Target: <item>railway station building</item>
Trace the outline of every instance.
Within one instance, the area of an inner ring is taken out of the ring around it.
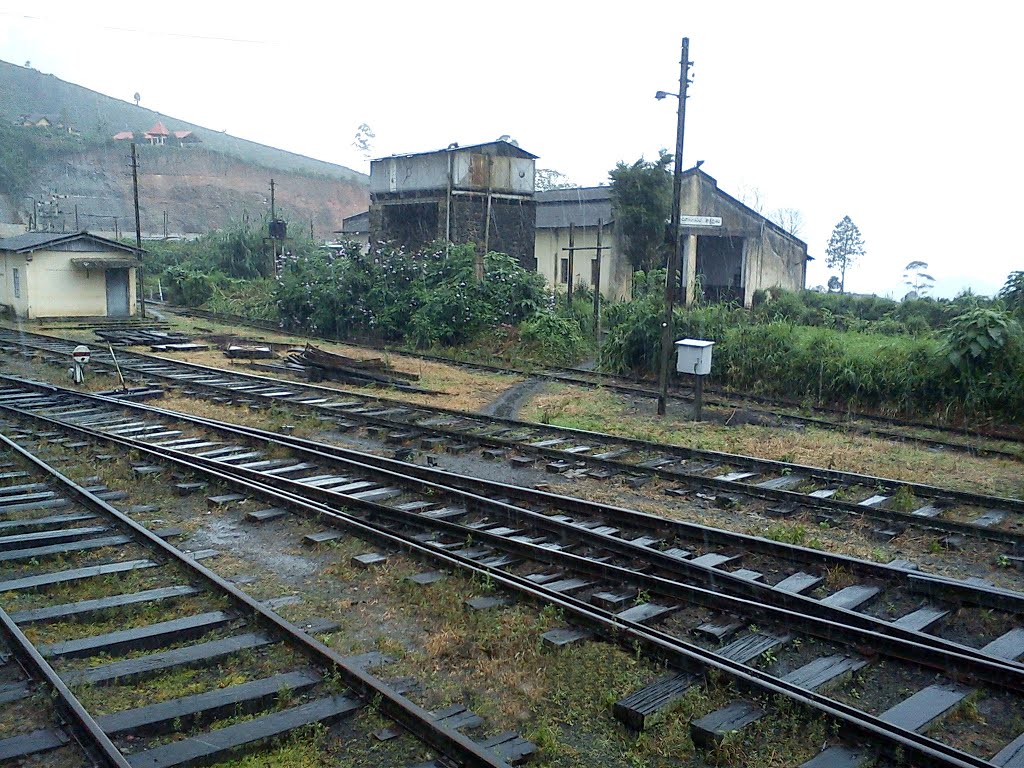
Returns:
[[[84,231],[76,233],[30,232],[0,239],[0,304],[17,318],[28,319],[55,317],[127,317],[135,314],[138,273],[144,251]]]
[[[720,189],[716,179],[695,166],[683,173],[681,194],[682,234],[683,239],[680,266],[679,298],[689,305],[700,295],[710,301],[732,301],[750,308],[756,291],[775,287],[793,291],[805,288],[808,255],[807,244],[767,218]]]
[[[701,297],[711,301],[732,301],[750,308],[755,291],[775,287],[798,291],[805,287],[807,244],[719,188],[717,180],[698,168],[691,168],[682,174],[681,210],[684,222],[698,220],[709,224],[684,226],[679,289],[679,301]],[[602,250],[600,272],[601,294],[614,301],[631,297],[632,269],[616,219],[611,186],[549,190],[536,193],[537,204],[535,254],[538,270],[556,290],[564,290],[569,280],[593,288],[597,272],[595,260],[598,229],[600,225]],[[568,255],[571,224],[576,250],[571,269]]]

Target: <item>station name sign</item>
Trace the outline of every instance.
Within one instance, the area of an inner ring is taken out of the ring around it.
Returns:
[[[722,217],[689,215],[680,215],[680,225],[686,227],[721,227],[723,222]]]

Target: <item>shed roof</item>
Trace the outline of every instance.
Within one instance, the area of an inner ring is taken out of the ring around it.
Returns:
[[[807,244],[784,228],[767,218],[738,199],[721,190],[716,179],[695,165],[681,174],[683,179],[694,176],[698,177],[703,182],[712,187],[715,195],[732,206],[740,210],[741,214],[749,219],[754,226],[771,229],[780,235],[802,246],[806,252]]]
[[[145,136],[163,136],[168,137],[170,133],[160,120],[151,128],[145,132]]]
[[[610,224],[613,220],[613,212],[610,187],[590,187],[553,190],[536,193],[536,228],[541,229],[568,228],[571,224],[577,226],[596,226],[599,220],[604,224]]]
[[[422,152],[398,154],[374,159],[376,160],[385,160],[396,157],[414,157],[434,154],[493,148],[493,154],[533,159],[538,159],[537,155],[527,152],[516,145],[504,140],[500,140],[472,145],[459,146],[456,142],[446,148]]]
[[[339,232],[353,234],[369,232],[369,210],[344,218],[342,222],[342,228]]]
[[[130,140],[134,138],[134,132],[126,130],[119,132],[112,137],[113,140]]]
[[[113,240],[82,231],[83,232],[71,233],[32,232],[0,239],[0,251],[5,251],[22,254],[46,249],[74,241],[84,240],[113,249],[121,250],[136,256],[141,256],[146,251]]]

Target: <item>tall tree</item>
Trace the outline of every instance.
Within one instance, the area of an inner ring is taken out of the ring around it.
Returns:
[[[935,279],[925,271],[928,269],[928,263],[920,260],[914,260],[907,264],[903,275],[905,284],[909,287],[920,297],[924,296],[932,287]]]
[[[845,276],[847,269],[851,268],[858,258],[865,254],[865,245],[860,231],[848,215],[835,225],[826,249],[826,263],[829,268],[836,268],[840,269],[839,284],[839,293],[845,293]]]
[[[353,140],[352,145],[365,159],[369,159],[373,150],[373,141],[376,137],[374,132],[370,126],[364,122],[358,127]]]
[[[623,238],[624,249],[634,269],[647,271],[664,266],[667,253],[666,226],[671,213],[673,155],[664,150],[660,150],[658,160],[647,161],[642,157],[630,165],[619,162],[609,175],[611,180],[611,192],[615,218]]]
[[[535,191],[545,191],[570,188],[574,186],[566,175],[554,169],[544,168],[537,168],[535,174]]]
[[[799,237],[804,224],[804,217],[800,210],[793,208],[778,208],[768,214],[768,218],[773,222],[781,227],[795,237]]]

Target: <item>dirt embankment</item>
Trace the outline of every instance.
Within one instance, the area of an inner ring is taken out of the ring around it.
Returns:
[[[317,239],[328,238],[341,227],[343,218],[368,208],[368,189],[365,181],[331,178],[304,172],[273,170],[198,146],[142,146],[138,148],[141,225],[144,235],[163,235],[165,211],[168,234],[204,233],[238,224],[246,214],[253,221],[270,212],[270,179],[275,181],[277,214],[290,222],[289,236],[308,236],[311,219]],[[55,198],[54,228],[74,231],[77,206],[79,228],[95,231],[113,231],[115,215],[119,230],[132,230],[134,223],[129,145],[118,142],[107,146],[64,151],[50,155],[42,166],[37,168],[27,188],[36,200]],[[24,224],[29,202],[11,202],[12,220]]]

